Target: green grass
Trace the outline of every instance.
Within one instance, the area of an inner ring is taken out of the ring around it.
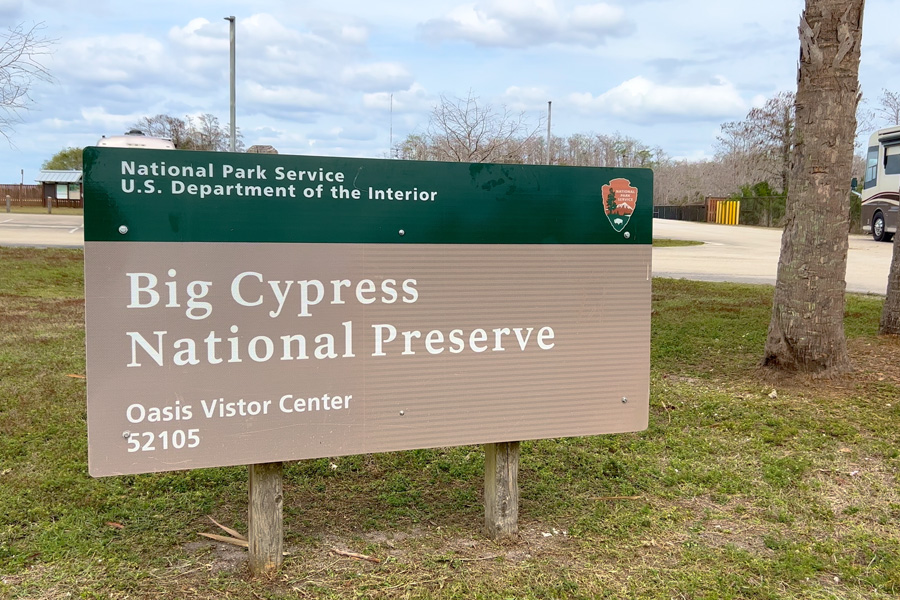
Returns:
[[[652,247],[682,247],[703,245],[704,243],[700,241],[667,239],[661,238],[654,238],[652,242]]]
[[[851,295],[845,325],[860,371],[837,381],[774,377],[758,369],[772,298],[771,287],[654,280],[650,420],[648,431],[630,434],[523,442],[520,469],[520,540],[497,544],[481,534],[483,453],[478,447],[443,448],[287,463],[284,478],[285,543],[290,553],[280,574],[269,580],[251,580],[244,562],[247,551],[209,542],[197,534],[218,531],[206,518],[246,531],[247,469],[238,467],[95,479],[87,476],[84,380],[69,375],[84,374],[81,251],[0,249],[0,598],[538,598],[881,599],[900,595],[900,496],[897,479],[900,466],[900,374],[895,361],[900,342],[875,337],[881,299]],[[380,558],[379,564],[339,556],[332,547]]]

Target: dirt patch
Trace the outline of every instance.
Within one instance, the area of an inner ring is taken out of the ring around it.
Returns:
[[[880,457],[858,456],[848,448],[841,448],[840,457],[835,463],[833,469],[817,469],[814,475],[815,481],[819,484],[821,497],[825,500],[835,515],[854,514],[862,510],[869,512],[873,510],[884,509],[892,505],[900,505],[900,492],[895,484],[896,474]],[[878,504],[872,503],[874,498],[878,498]]]
[[[881,336],[875,339],[869,338],[860,338],[848,341],[848,347],[855,370],[856,378],[865,378],[866,381],[889,382],[895,385],[900,385],[900,362],[897,361],[897,357],[900,352],[900,336]]]
[[[206,571],[211,573],[228,572],[237,572],[242,570],[247,566],[248,554],[246,549],[228,544],[210,541],[187,542],[184,546],[184,550],[195,559],[197,564],[204,566]]]
[[[800,398],[813,396],[825,399],[853,395],[874,387],[893,388],[900,388],[900,363],[896,359],[900,350],[900,336],[882,336],[851,339],[847,341],[848,351],[851,361],[851,372],[829,376],[823,376],[792,372],[782,372],[767,368],[759,367],[750,374],[754,380],[778,392],[787,392]]]

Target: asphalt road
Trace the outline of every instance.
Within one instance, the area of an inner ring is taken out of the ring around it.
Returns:
[[[653,276],[712,281],[727,281],[775,285],[782,230],[764,228],[731,226],[655,219],[653,223],[655,238],[703,241],[703,246],[660,248],[653,249]],[[0,213],[0,246],[83,247],[83,218],[79,216],[32,214]],[[884,295],[892,252],[892,244],[874,242],[870,236],[851,235],[846,284],[848,291]]]
[[[43,214],[21,214],[0,212],[0,245],[7,246],[60,247],[78,248],[83,246],[83,217],[78,216]]]
[[[727,281],[775,285],[782,230],[768,228],[733,226],[654,219],[653,224],[654,238],[702,241],[703,246],[653,248],[653,276],[709,281]],[[848,291],[885,295],[892,253],[892,244],[873,241],[872,236],[850,235],[846,282]]]

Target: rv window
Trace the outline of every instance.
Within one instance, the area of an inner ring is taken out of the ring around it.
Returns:
[[[878,154],[879,146],[872,146],[868,148],[866,164],[866,172],[864,186],[864,190],[876,186],[878,162]]]
[[[885,174],[892,175],[900,174],[900,145],[885,146],[885,169],[884,167]]]

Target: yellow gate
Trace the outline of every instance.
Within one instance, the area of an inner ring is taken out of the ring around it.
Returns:
[[[716,216],[716,224],[736,225],[739,224],[740,204],[740,200],[731,200],[727,201],[719,201],[717,205]]]

